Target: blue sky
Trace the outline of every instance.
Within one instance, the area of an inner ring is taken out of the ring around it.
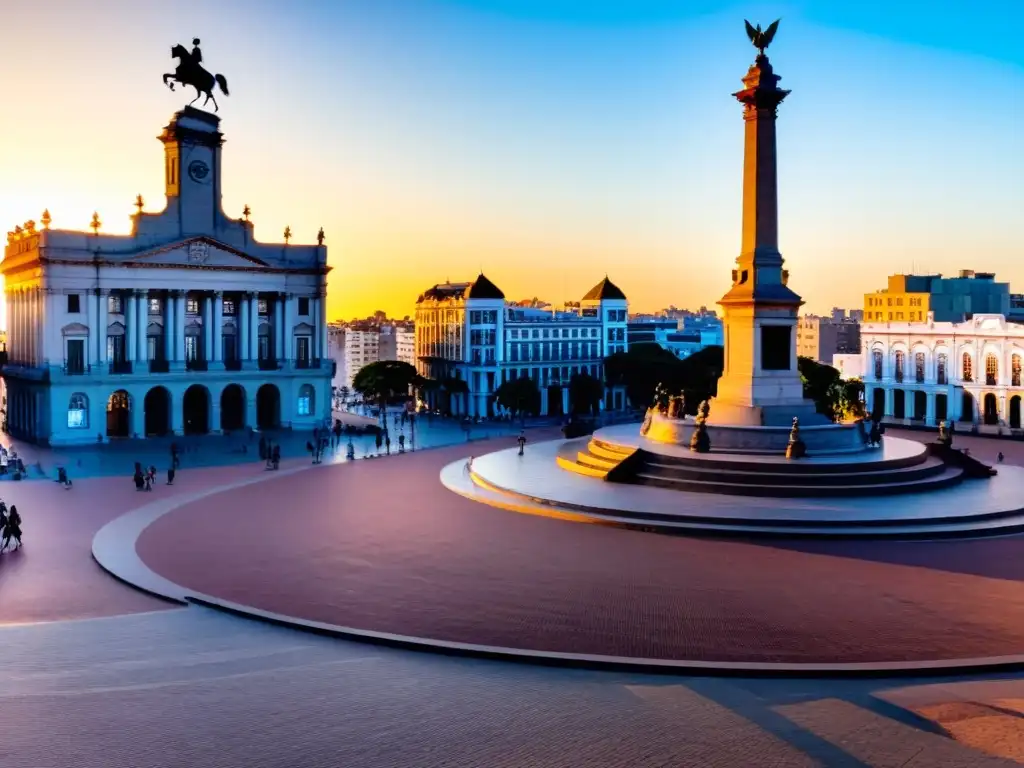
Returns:
[[[182,100],[160,86],[170,44],[201,36],[207,64],[228,77],[232,96],[222,100],[225,206],[232,214],[250,204],[259,239],[276,240],[286,224],[307,242],[324,226],[333,266],[331,316],[351,317],[379,308],[405,315],[420,290],[439,280],[471,277],[481,266],[510,295],[572,300],[608,272],[640,309],[713,303],[726,289],[739,242],[742,119],[732,94],[754,57],[742,24],[783,18],[770,58],[792,94],[779,111],[781,249],[810,310],[857,305],[893,271],[990,269],[1024,292],[1024,152],[1024,42],[1016,31],[1019,3],[749,3],[535,0],[354,0],[298,2],[182,0],[172,14],[163,5],[114,0],[100,4],[52,0],[44,13],[33,3],[17,2],[5,14],[8,29],[46,29],[46,46],[37,34],[10,35],[0,49],[0,92],[18,108],[0,111],[0,216],[8,228],[50,207],[56,226],[85,227],[96,209],[110,229],[125,229],[136,192],[158,207],[162,198],[160,146],[153,138]]]

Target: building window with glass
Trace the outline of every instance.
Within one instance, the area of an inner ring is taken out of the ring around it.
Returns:
[[[65,366],[68,374],[83,374],[85,371],[85,339],[68,339],[66,343],[66,361]]]
[[[915,354],[915,383],[924,383],[925,379],[925,354],[920,352]]]
[[[901,351],[896,351],[895,356],[894,377],[897,382],[902,382],[904,377],[905,357],[905,353]]]
[[[1011,360],[1011,386],[1021,386],[1021,356],[1018,354],[1013,354]]]
[[[986,385],[996,385],[998,377],[998,361],[995,355],[990,354],[986,356]]]
[[[226,297],[223,301],[223,314],[226,316],[236,316],[236,304],[234,299],[226,299]]]
[[[309,297],[298,297],[298,315],[303,316],[309,316]]]
[[[315,403],[315,391],[312,386],[308,384],[304,384],[300,389],[297,404],[297,415],[302,416],[309,416],[313,414]]]
[[[200,310],[199,303],[199,299],[195,298],[187,298],[186,303],[186,314],[190,314],[194,315],[199,314]]]
[[[121,296],[116,294],[112,294],[108,296],[108,314],[122,314],[122,303]]]
[[[69,429],[88,428],[89,424],[88,417],[88,397],[83,393],[73,393],[70,398],[67,415],[67,425]]]
[[[874,378],[880,381],[883,377],[883,353],[880,349],[873,352],[873,358]]]
[[[962,357],[962,381],[969,383],[973,381],[973,374],[972,359],[969,353],[965,352]]]
[[[943,385],[947,384],[947,355],[943,353],[938,355],[937,368],[937,383]]]
[[[160,315],[162,311],[162,300],[158,298],[150,298],[148,301],[148,315]]]

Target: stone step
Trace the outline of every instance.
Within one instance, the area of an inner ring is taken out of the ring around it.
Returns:
[[[884,459],[879,450],[877,458],[860,454],[846,458],[840,457],[828,461],[816,460],[813,456],[805,460],[788,461],[777,454],[758,456],[750,454],[753,458],[744,460],[737,454],[716,453],[713,449],[710,454],[689,453],[683,452],[673,454],[661,453],[640,449],[644,463],[656,463],[669,466],[702,467],[713,471],[730,470],[755,472],[759,471],[774,472],[781,466],[787,467],[786,471],[793,474],[831,474],[841,467],[844,473],[874,473],[881,470],[920,465],[928,460],[928,452],[922,447],[920,451],[908,456]]]
[[[819,497],[882,496],[932,491],[958,484],[963,478],[963,472],[959,468],[945,467],[940,474],[921,479],[864,485],[799,485],[740,484],[729,481],[696,481],[666,477],[640,472],[636,473],[635,482],[641,485],[650,485],[684,492],[728,495],[788,498]]]
[[[659,461],[649,461],[638,470],[639,474],[686,482],[703,483],[707,482],[734,483],[738,485],[804,486],[829,487],[880,485],[924,479],[942,474],[945,468],[943,461],[935,457],[927,457],[926,461],[918,465],[887,467],[872,473],[856,471],[851,472],[848,465],[835,464],[833,473],[803,473],[791,471],[793,464],[775,463],[761,466],[749,465],[743,469],[719,469],[717,463],[700,465],[665,464]]]

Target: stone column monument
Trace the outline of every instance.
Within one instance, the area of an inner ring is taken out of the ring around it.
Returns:
[[[789,426],[797,416],[803,424],[823,424],[828,420],[816,413],[813,402],[804,398],[797,362],[795,330],[802,298],[788,287],[788,277],[778,245],[778,211],[776,129],[777,108],[790,92],[777,87],[780,79],[764,52],[776,32],[778,21],[763,32],[747,23],[747,31],[759,53],[743,80],[744,88],[733,95],[744,107],[744,151],[742,247],[732,274],[732,287],[719,302],[724,312],[724,370],[711,408],[710,425]]]

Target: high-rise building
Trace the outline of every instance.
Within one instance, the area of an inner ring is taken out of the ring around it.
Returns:
[[[887,288],[865,295],[863,322],[924,322],[932,312],[936,322],[960,322],[976,314],[995,314],[1008,315],[1010,310],[1009,284],[996,282],[994,274],[962,270],[956,278],[945,278],[940,275],[890,275]]]
[[[801,357],[806,357],[831,366],[833,357],[838,354],[855,354],[860,352],[860,323],[848,317],[843,309],[833,309],[829,318],[813,315],[805,315],[800,318],[797,327],[797,354]]]
[[[627,299],[621,290],[605,277],[578,302],[559,310],[506,301],[504,293],[482,274],[473,282],[435,284],[417,299],[415,322],[415,349],[419,373],[438,382],[460,378],[468,392],[451,395],[433,392],[431,398],[445,398],[444,406],[456,413],[484,416],[493,413],[493,394],[503,382],[523,377],[534,379],[541,393],[541,412],[550,415],[568,412],[568,385],[574,374],[586,373],[603,381],[603,360],[607,355],[627,350]],[[606,389],[604,407],[616,410],[625,406],[625,393],[619,388]]]

